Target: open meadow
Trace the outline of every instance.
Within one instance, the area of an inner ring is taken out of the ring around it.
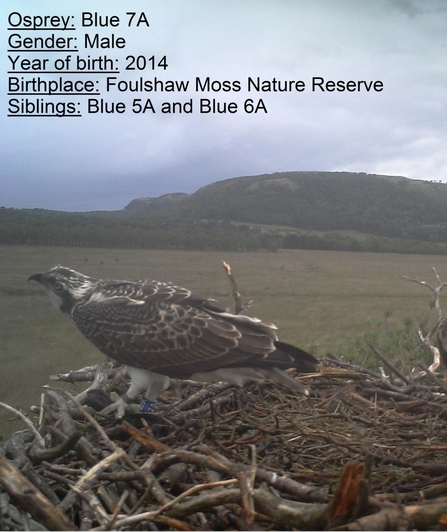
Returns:
[[[436,283],[430,267],[435,266],[442,280],[447,280],[447,258],[435,256],[288,250],[277,253],[265,252],[240,253],[43,247],[0,246],[0,401],[25,409],[39,401],[42,386],[50,383],[47,376],[99,362],[104,358],[78,331],[70,321],[53,307],[42,286],[26,282],[29,276],[59,263],[95,277],[130,279],[147,278],[173,282],[193,289],[218,300],[233,309],[230,285],[221,264],[222,259],[231,265],[244,302],[254,300],[247,313],[277,324],[281,339],[312,350],[318,355],[339,351],[340,347],[348,345],[369,328],[383,322],[385,313],[391,314],[387,319],[387,327],[402,323],[404,317],[417,319],[430,313],[430,324],[436,321],[435,311],[429,309],[429,297],[423,287],[404,280],[403,275]],[[20,423],[8,421],[10,414],[0,410],[0,431],[4,436],[21,427]]]

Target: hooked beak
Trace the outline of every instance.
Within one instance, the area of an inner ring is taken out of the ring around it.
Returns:
[[[43,274],[41,273],[37,273],[29,277],[28,281],[29,281],[33,280],[43,284]]]

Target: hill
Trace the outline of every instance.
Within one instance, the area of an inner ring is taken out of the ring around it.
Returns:
[[[156,211],[170,207],[176,204],[184,199],[189,197],[189,195],[185,193],[174,193],[170,194],[167,194],[157,197],[138,198],[133,200],[125,207],[125,211],[130,212],[145,212]]]
[[[183,195],[180,202],[166,204],[165,215],[180,216],[184,219],[198,219],[235,221],[256,224],[288,226],[303,229],[324,231],[353,230],[383,236],[439,241],[447,237],[447,185],[443,183],[428,182],[399,177],[340,172],[289,172],[229,179],[205,186],[190,196]],[[153,203],[140,204],[139,212],[149,214],[153,211]]]
[[[447,254],[447,184],[408,179],[404,177],[342,172],[288,172],[228,179],[205,186],[193,194],[173,193],[154,198],[136,198],[121,211],[105,212],[69,213],[36,209],[0,209],[0,243],[91,246],[100,247],[126,247],[196,249],[233,249],[240,250],[261,248],[276,249],[281,247],[315,249],[343,249],[365,251],[391,251]]]

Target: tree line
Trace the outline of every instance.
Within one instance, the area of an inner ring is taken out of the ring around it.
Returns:
[[[363,239],[358,239],[333,232],[323,234],[291,232],[284,234],[277,230],[267,231],[261,228],[224,222],[208,222],[182,223],[163,226],[156,226],[96,221],[81,225],[16,223],[0,222],[0,244],[21,245],[145,249],[205,250],[242,251],[293,249],[386,252],[431,254],[447,254],[447,245],[415,240],[369,236]]]

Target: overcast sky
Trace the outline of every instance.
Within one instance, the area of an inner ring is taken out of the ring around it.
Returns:
[[[41,208],[76,211],[121,209],[135,197],[157,196],[172,192],[192,192],[209,183],[231,177],[297,170],[349,171],[401,175],[416,179],[447,180],[447,3],[443,0],[166,0],[103,1],[3,0],[0,10],[2,18],[2,64],[0,165],[0,205],[19,208]],[[21,59],[48,59],[47,66],[59,58],[113,58],[120,74],[5,74],[19,54]],[[101,95],[59,96],[8,95],[8,76],[28,80],[39,77],[45,80],[92,80]],[[11,99],[22,102],[26,99],[73,103],[83,117],[7,117],[17,113]],[[121,82],[162,80],[189,82],[187,92],[121,92],[115,88],[106,91],[106,77],[115,77]],[[72,16],[76,31],[27,31],[15,29],[19,15],[9,19],[11,12],[26,16]],[[77,52],[40,53],[20,51],[19,39],[52,36],[76,39]],[[332,81],[382,82],[383,91],[337,92],[312,90],[312,77]],[[248,78],[264,81],[304,81],[304,91],[272,92],[247,91]],[[125,70],[132,60],[128,56],[154,57],[166,56],[168,69]],[[86,32],[90,36],[125,38],[124,49],[84,49]],[[127,111],[122,114],[88,113],[87,99],[101,99],[110,102],[124,102]],[[119,27],[81,27],[81,12],[119,17]],[[237,105],[236,113],[200,113],[200,99],[214,99],[221,105]],[[215,82],[231,82],[231,87],[241,90],[206,92],[196,88],[196,77],[202,82],[208,78]],[[192,105],[192,113],[165,114],[160,111],[164,102]],[[133,99],[150,100],[155,112],[132,113]],[[263,101],[256,114],[244,111],[245,100]],[[138,13],[130,29],[126,10]],[[137,28],[134,22],[144,13]]]

